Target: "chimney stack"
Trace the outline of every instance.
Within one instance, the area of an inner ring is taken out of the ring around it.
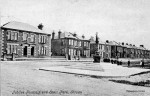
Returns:
[[[144,45],[140,45],[140,47],[144,47]]]
[[[53,29],[52,35],[52,39],[54,39],[55,35],[55,33]]]
[[[76,37],[78,35],[75,33],[72,35]]]
[[[85,37],[83,34],[82,36],[83,40]]]
[[[60,39],[61,35],[61,31],[59,29],[58,35],[58,39]]]
[[[109,43],[109,40],[106,40],[106,43]]]

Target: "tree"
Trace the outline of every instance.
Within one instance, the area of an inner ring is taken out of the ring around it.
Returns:
[[[41,22],[38,26],[39,29],[42,30],[44,26],[43,25]]]

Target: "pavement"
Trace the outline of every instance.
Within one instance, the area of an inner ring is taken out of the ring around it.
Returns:
[[[127,67],[119,66],[115,64],[100,62],[102,63],[89,63],[79,62],[77,63],[72,65],[64,66],[58,66],[46,67],[42,67],[38,69],[41,70],[50,71],[57,72],[71,74],[87,75],[88,76],[104,77],[117,77],[128,76],[143,72],[150,71],[150,69],[139,68],[129,67]]]

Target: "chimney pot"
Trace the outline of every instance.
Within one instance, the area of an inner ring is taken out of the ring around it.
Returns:
[[[58,39],[60,39],[61,35],[61,31],[59,29],[58,35]]]
[[[109,40],[106,40],[106,43],[109,43]]]
[[[55,35],[55,33],[53,29],[52,35],[52,39],[54,39]]]

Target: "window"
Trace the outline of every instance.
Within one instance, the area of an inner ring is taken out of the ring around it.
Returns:
[[[23,41],[26,41],[28,37],[28,34],[25,32],[23,32]]]
[[[39,43],[41,43],[41,35],[39,35]]]
[[[17,54],[17,45],[9,44],[7,46],[7,54],[12,54],[13,53]]]
[[[69,49],[69,55],[73,55],[73,49]]]
[[[11,45],[7,45],[7,54],[11,54]]]
[[[45,35],[39,35],[39,43],[46,43],[46,39],[47,39]]]
[[[76,56],[76,50],[74,50],[74,56]]]
[[[44,46],[40,46],[42,47],[39,47],[40,53],[39,51],[39,55],[46,55],[46,47]]]
[[[33,34],[31,34],[31,42],[35,42],[35,35]]]
[[[74,41],[74,46],[77,46],[77,41]]]
[[[69,45],[73,45],[73,40],[69,39]]]
[[[86,50],[84,50],[84,57],[86,54]]]
[[[79,41],[79,46],[81,46],[81,41]]]
[[[44,47],[42,47],[41,50],[41,54],[45,53],[42,51],[44,51]]]
[[[7,40],[10,40],[11,38],[11,31],[9,29],[7,32]]]
[[[15,33],[13,32],[11,32],[11,40],[14,40],[15,36]]]
[[[17,40],[18,38],[18,33],[16,32],[13,34],[15,35],[14,40]]]
[[[18,40],[18,33],[19,32],[15,31],[8,30],[7,33],[7,40]]]
[[[86,46],[86,42],[84,42],[84,46]]]
[[[74,41],[73,39],[71,44],[73,45]]]
[[[44,36],[44,43],[46,43],[47,38],[48,37]]]

